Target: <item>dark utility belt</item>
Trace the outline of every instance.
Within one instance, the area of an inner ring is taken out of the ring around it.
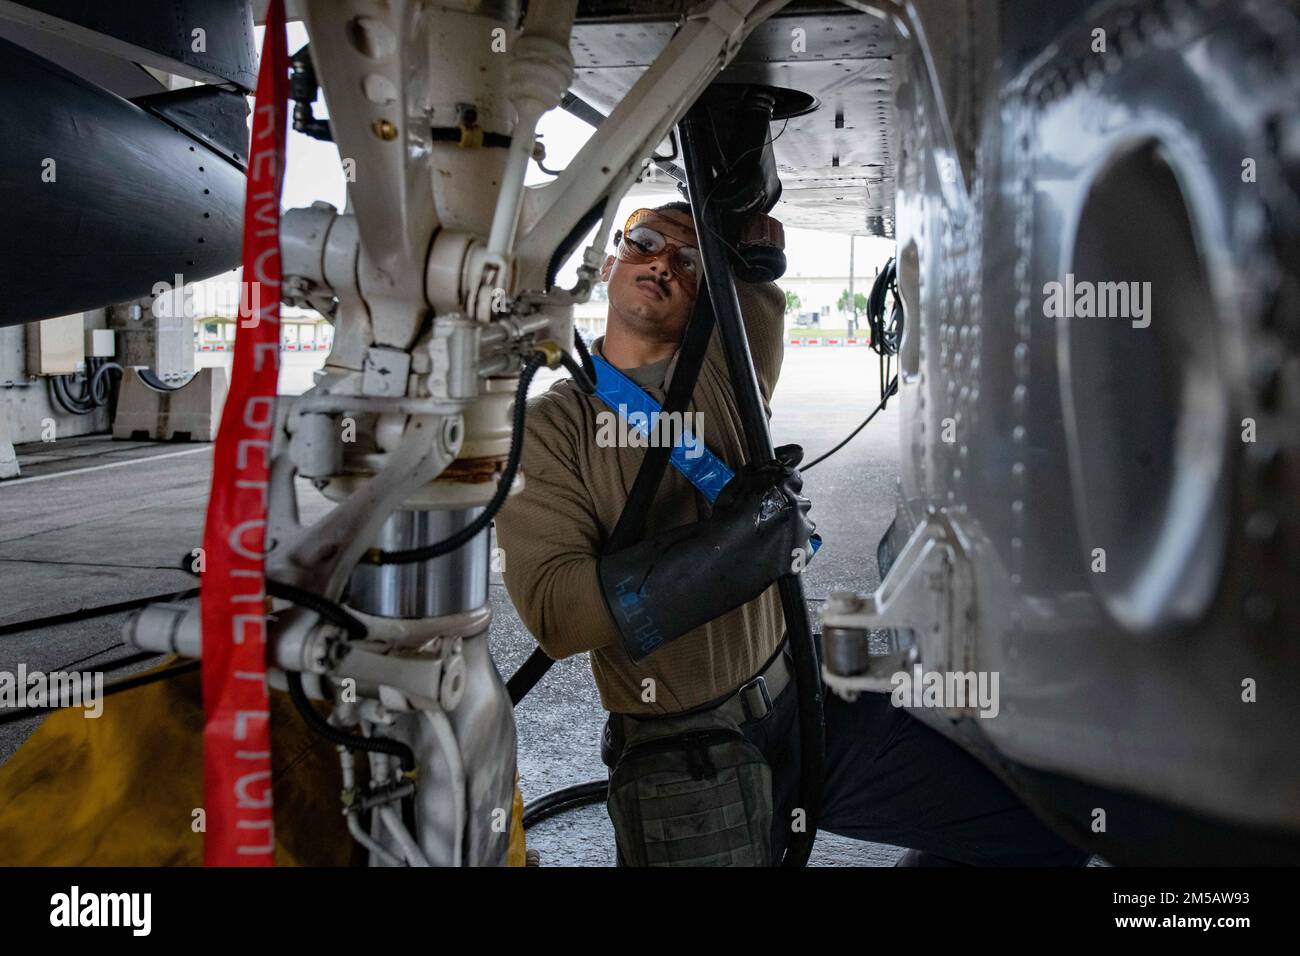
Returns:
[[[685,718],[710,712],[717,712],[739,726],[763,719],[773,710],[774,703],[792,680],[792,672],[788,649],[784,640],[778,651],[758,675],[747,681],[734,691],[687,711],[666,716],[673,718]],[[610,719],[624,741],[631,729],[630,725],[666,718],[659,716],[646,716],[610,713]]]

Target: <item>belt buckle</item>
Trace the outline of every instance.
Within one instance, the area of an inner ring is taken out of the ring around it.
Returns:
[[[761,674],[739,688],[738,695],[746,722],[757,720],[767,716],[772,710],[772,700],[769,693],[765,676]],[[755,713],[750,704],[750,695],[754,690],[758,691],[759,699],[763,706],[762,713]]]

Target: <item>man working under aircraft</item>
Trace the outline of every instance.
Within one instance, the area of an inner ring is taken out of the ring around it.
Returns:
[[[605,553],[645,453],[644,442],[602,440],[598,422],[609,406],[567,378],[530,402],[522,462],[526,485],[497,515],[498,540],[507,557],[504,580],[520,615],[547,655],[558,660],[587,650],[604,707],[611,713],[604,750],[612,775],[610,805],[622,859],[628,862],[716,864],[778,863],[800,815],[797,698],[789,663],[776,578],[800,569],[792,560],[814,532],[796,468],[802,454],[796,445],[778,449],[778,463],[740,469],[714,502],[676,467],[666,469],[640,544]],[[965,751],[891,703],[890,695],[865,694],[852,704],[828,695],[825,705],[827,745],[821,829],[852,837],[910,847],[932,862],[1075,866],[1087,858],[1040,823],[1006,787]],[[661,404],[676,367],[677,352],[703,278],[690,206],[683,202],[633,213],[601,271],[609,301],[606,334],[592,345],[601,376],[625,376]],[[713,332],[691,403],[708,450],[734,468],[746,458],[741,423],[718,332]],[[768,412],[783,358],[784,295],[774,283],[736,283],[758,381]]]

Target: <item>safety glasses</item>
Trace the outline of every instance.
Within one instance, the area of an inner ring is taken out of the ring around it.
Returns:
[[[638,209],[631,214],[623,229],[615,233],[618,259],[631,263],[644,263],[667,255],[670,267],[683,283],[693,288],[698,281],[701,271],[699,249],[694,245],[695,239],[693,230],[650,209]]]

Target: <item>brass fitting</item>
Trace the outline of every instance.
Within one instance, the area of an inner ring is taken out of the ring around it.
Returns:
[[[540,352],[544,355],[547,367],[551,369],[557,369],[562,363],[563,351],[559,344],[550,339],[537,342],[534,347],[534,350]]]

